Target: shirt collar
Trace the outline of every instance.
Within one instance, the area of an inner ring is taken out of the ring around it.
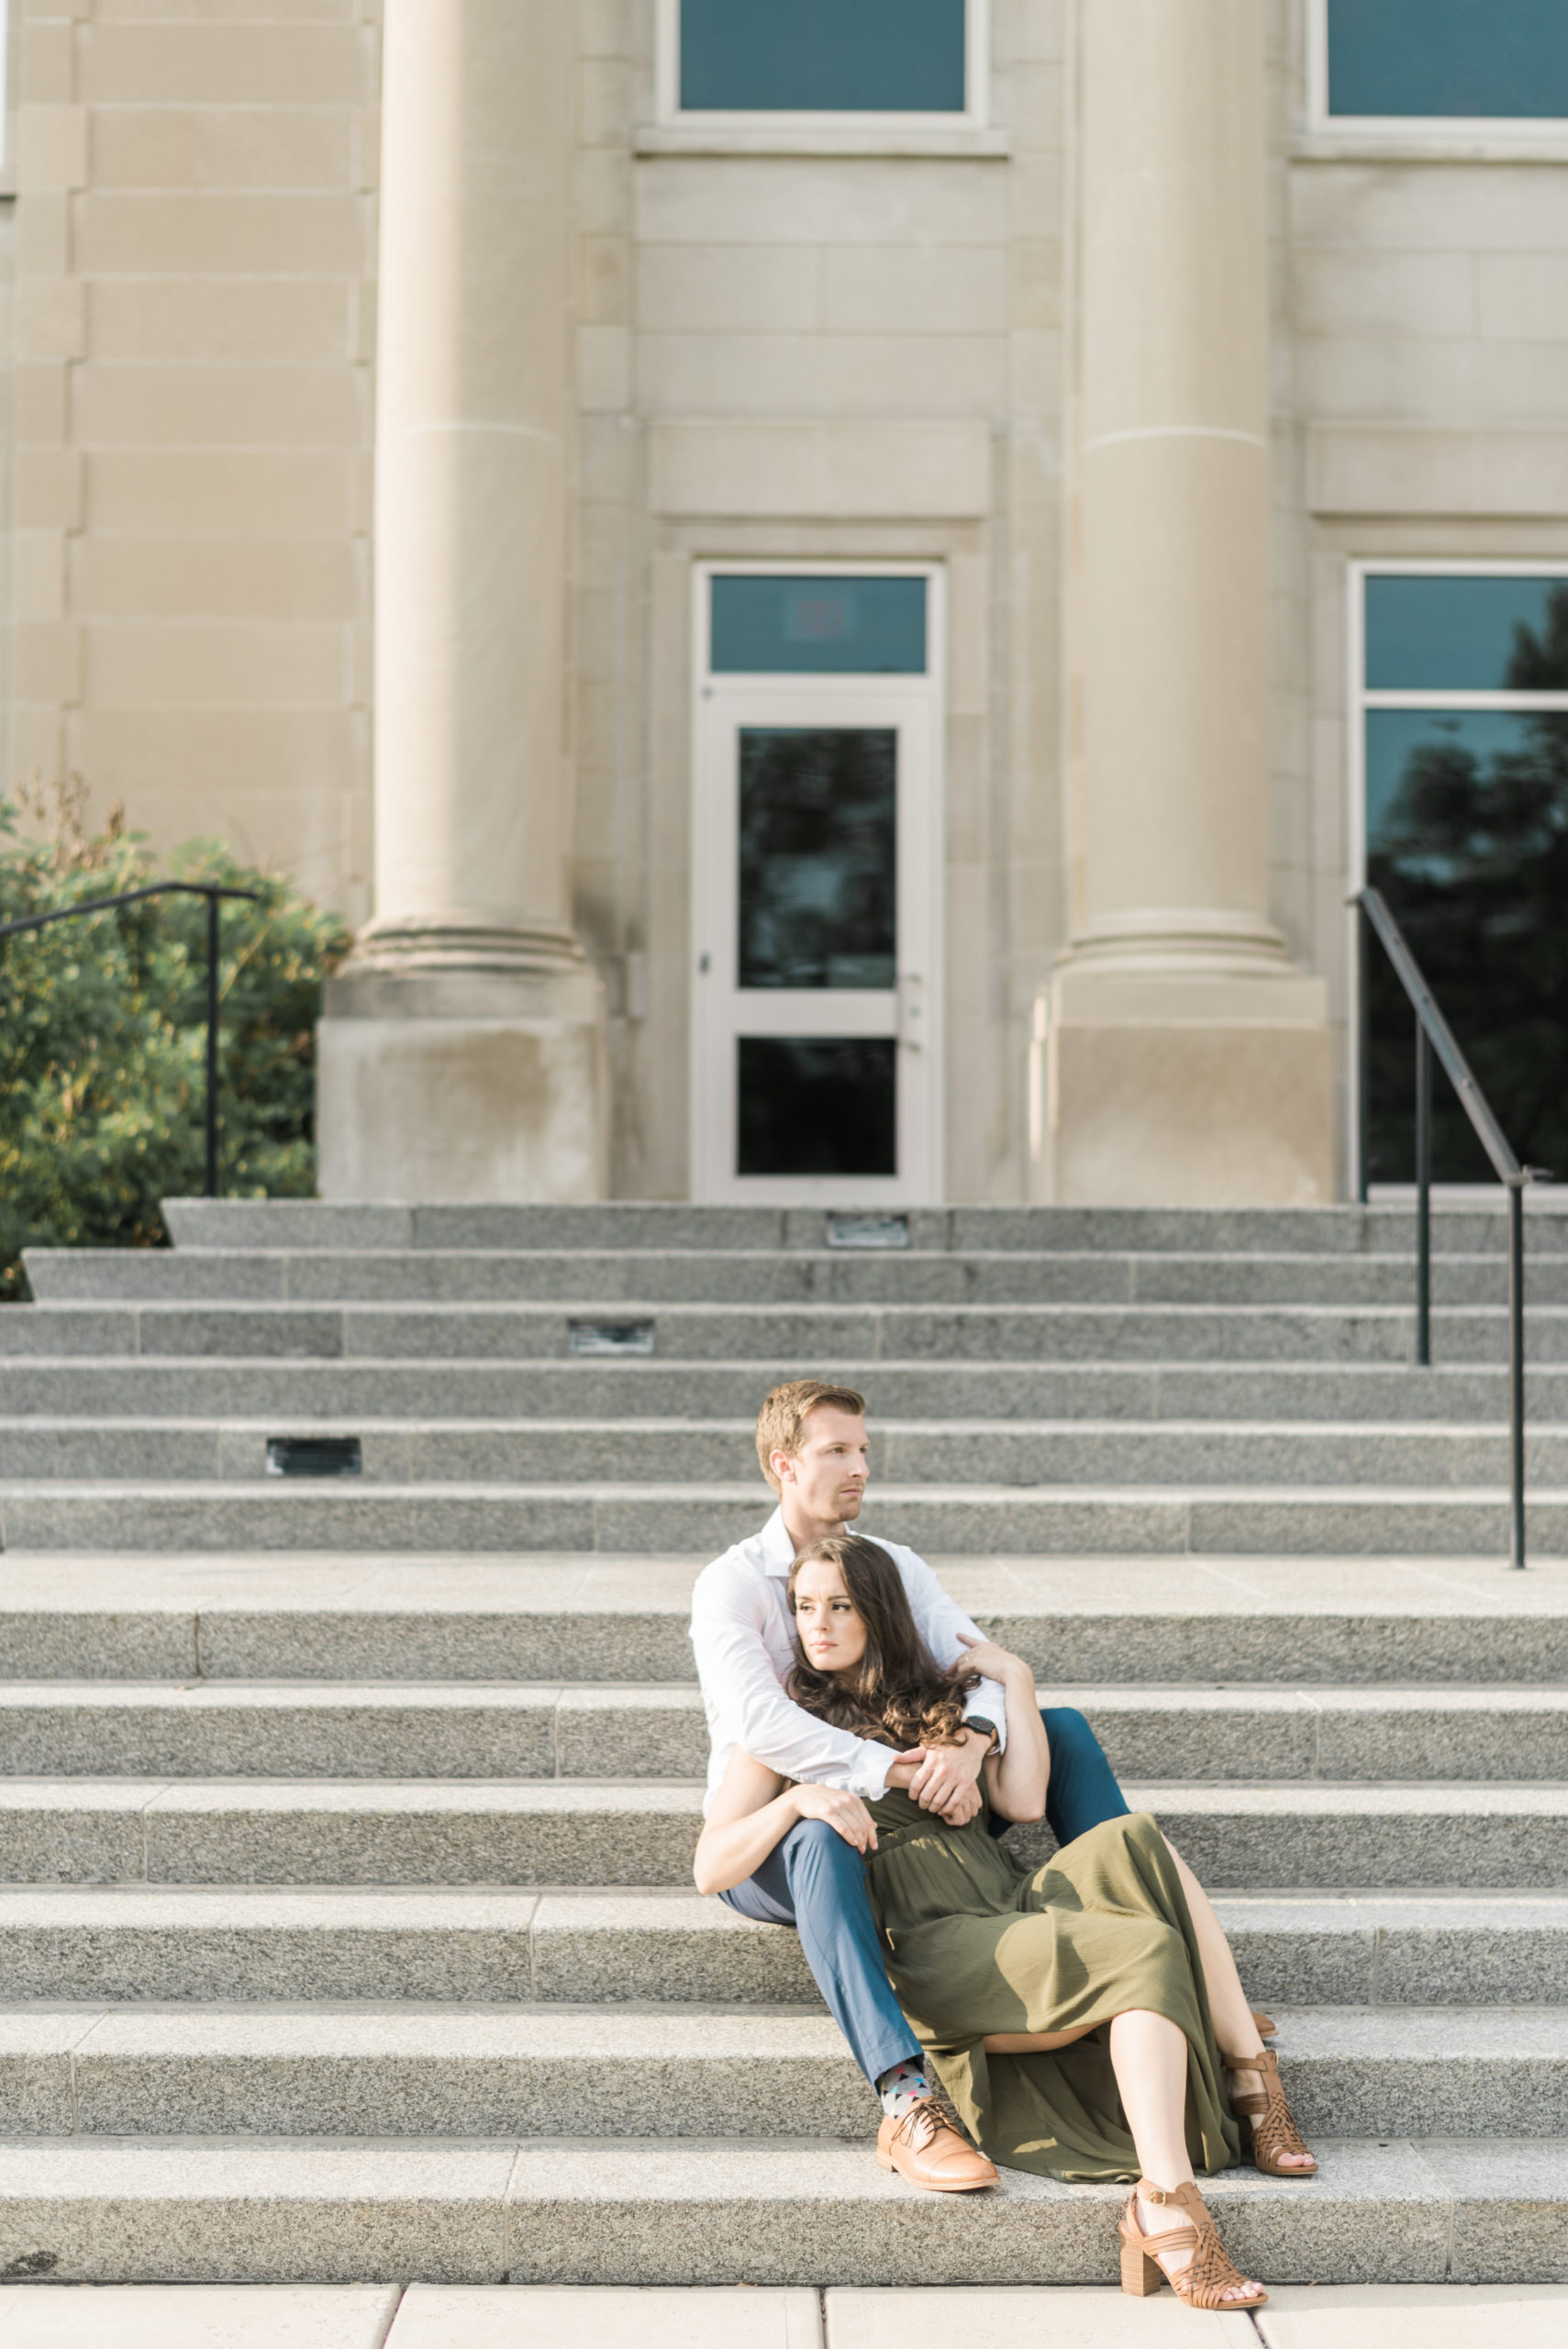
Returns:
[[[786,1579],[795,1556],[795,1546],[785,1528],[781,1502],[758,1537],[762,1565],[768,1575]]]

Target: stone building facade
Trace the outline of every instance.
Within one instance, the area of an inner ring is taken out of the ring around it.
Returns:
[[[935,78],[876,83],[877,0],[849,0],[823,18],[864,17],[870,102],[763,106],[704,1],[509,0],[10,0],[8,282],[9,774],[80,774],[162,845],[211,833],[288,870],[361,930],[321,1030],[322,1188],[339,1197],[1311,1202],[1345,1192],[1356,1150],[1351,950],[1344,898],[1364,874],[1366,578],[1485,577],[1545,584],[1568,556],[1568,106],[1543,112],[1561,59],[1484,92],[1473,119],[1398,81],[1402,0],[1366,0],[1385,50],[1332,55],[1337,0],[908,0],[892,14]],[[1500,0],[1495,50],[1550,21],[1533,0]]]

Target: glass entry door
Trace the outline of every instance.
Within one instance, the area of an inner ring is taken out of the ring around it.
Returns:
[[[922,625],[903,645],[906,670],[715,670],[710,660],[699,683],[694,873],[694,1192],[698,1198],[908,1204],[940,1197],[936,699],[926,660],[925,579],[898,578],[897,586],[918,588]],[[787,574],[761,577],[786,623],[792,604],[812,606],[806,626],[833,629],[833,597],[848,595],[858,620],[879,581]],[[843,644],[840,633],[781,640],[822,661]],[[778,658],[765,629],[745,634],[740,658]],[[717,619],[708,640],[721,660],[727,650],[722,574]],[[859,656],[892,658],[900,648],[872,642]]]
[[[1354,609],[1352,776],[1362,812],[1364,878],[1383,892],[1513,1146],[1523,1161],[1568,1172],[1568,568],[1522,563],[1389,562],[1361,565]],[[1411,1010],[1381,950],[1369,962],[1366,1165],[1373,1184],[1404,1184],[1414,1179],[1415,1057]],[[1496,1178],[1451,1085],[1439,1074],[1432,1094],[1433,1176],[1440,1184],[1493,1184]]]

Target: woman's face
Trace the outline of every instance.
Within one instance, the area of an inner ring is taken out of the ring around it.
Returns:
[[[797,1634],[808,1663],[817,1671],[830,1675],[852,1669],[864,1655],[867,1639],[866,1628],[845,1590],[840,1567],[832,1562],[812,1560],[800,1569],[795,1579],[793,1601]]]

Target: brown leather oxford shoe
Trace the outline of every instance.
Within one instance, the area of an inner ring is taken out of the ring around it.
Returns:
[[[939,2192],[968,2192],[996,2185],[999,2175],[993,2164],[952,2127],[935,2098],[919,2101],[900,2120],[888,2114],[882,2121],[877,2143],[877,2157],[883,2167],[894,2170],[917,2188]]]

